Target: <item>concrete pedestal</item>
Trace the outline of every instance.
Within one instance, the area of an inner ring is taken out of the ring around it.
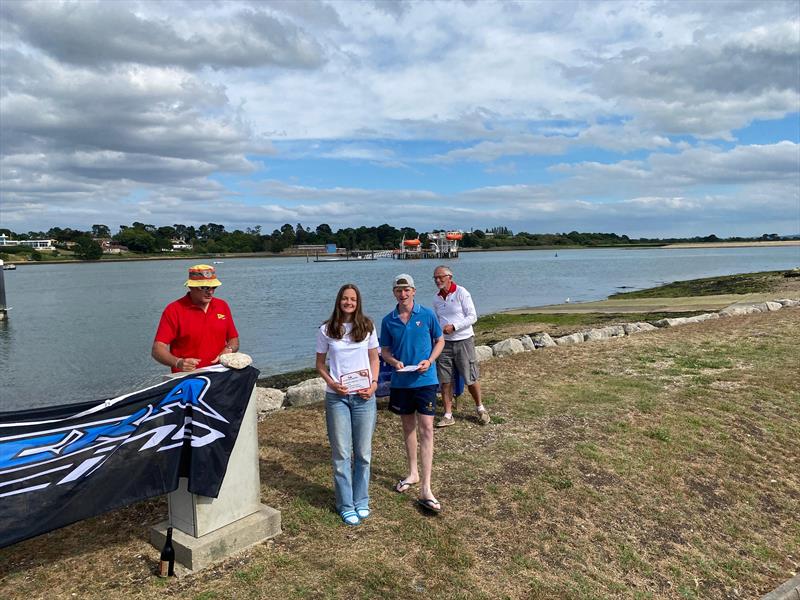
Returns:
[[[163,546],[168,525],[173,527],[173,542],[177,561],[192,572],[204,568],[250,546],[275,536],[281,532],[280,521],[280,512],[260,503],[259,454],[257,432],[257,409],[255,397],[252,393],[230,459],[218,498],[210,498],[189,493],[187,489],[188,479],[181,478],[178,489],[168,496],[169,519],[157,525],[151,530],[150,541],[158,550]]]

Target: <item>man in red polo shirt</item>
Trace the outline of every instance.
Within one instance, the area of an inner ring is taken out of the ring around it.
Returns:
[[[228,304],[214,295],[216,288],[221,285],[213,266],[201,264],[190,267],[188,279],[184,285],[189,289],[185,296],[169,304],[162,313],[152,348],[151,354],[156,361],[170,367],[173,373],[191,371],[217,363],[220,355],[239,351],[239,339]]]

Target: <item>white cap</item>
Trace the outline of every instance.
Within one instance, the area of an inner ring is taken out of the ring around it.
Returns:
[[[416,287],[412,276],[408,274],[403,273],[396,276],[393,283],[393,289],[399,287],[408,287],[416,289]]]

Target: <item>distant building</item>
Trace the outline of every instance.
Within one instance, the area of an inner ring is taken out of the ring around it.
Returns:
[[[27,240],[13,240],[4,234],[0,234],[0,247],[17,246],[21,246],[30,247],[39,250],[51,251],[55,249],[54,244],[55,240],[49,239]]]
[[[172,246],[170,251],[186,251],[186,250],[190,251],[193,249],[193,245],[186,242],[184,238],[177,239],[172,239],[171,242]]]

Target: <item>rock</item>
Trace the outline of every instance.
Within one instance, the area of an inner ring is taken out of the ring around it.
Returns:
[[[495,344],[492,348],[494,355],[499,357],[511,354],[515,354],[524,352],[524,347],[521,341],[515,338],[510,338]]]
[[[782,305],[782,307],[795,307],[800,306],[800,300],[790,299],[787,298],[783,299],[779,299],[774,301]]]
[[[591,329],[581,332],[583,335],[583,341],[596,341],[609,338],[608,334],[602,329]]]
[[[559,346],[563,345],[567,345],[581,343],[584,341],[584,334],[580,332],[572,334],[563,336],[554,339],[554,342]]]
[[[704,313],[704,314],[692,316],[687,318],[686,321],[689,323],[698,323],[703,322],[709,320],[718,319],[720,318],[719,314],[715,313]]]
[[[525,351],[532,351],[536,349],[536,348],[532,340],[529,335],[525,335],[518,339],[522,344]]]
[[[683,325],[687,323],[687,318],[680,317],[678,318],[666,318],[658,320],[653,323],[656,327],[673,327]]]
[[[638,329],[637,333],[640,332],[644,332],[656,330],[657,328],[653,325],[647,322],[638,322],[634,324],[638,327]]]
[[[638,323],[627,323],[622,326],[623,330],[626,335],[631,335],[637,333],[641,330]]]
[[[267,388],[255,387],[255,397],[257,404],[257,409],[259,413],[263,413],[273,411],[281,408],[283,404],[286,394],[281,390],[273,388]]]
[[[302,406],[310,404],[319,403],[324,401],[326,384],[323,379],[320,377],[304,381],[287,389],[285,400],[289,406]]]
[[[620,325],[610,325],[600,329],[609,337],[620,337],[625,335],[624,327]]]
[[[225,367],[238,370],[246,367],[252,364],[252,359],[249,355],[239,352],[232,352],[234,353],[221,354],[219,357],[219,362]]]
[[[784,307],[778,302],[770,301],[766,301],[765,304],[769,311],[776,311],[781,309]]]
[[[480,346],[476,346],[475,349],[476,357],[478,362],[483,362],[492,358],[494,354],[491,347],[484,345]]]
[[[738,305],[731,305],[721,310],[718,314],[722,317],[728,317],[744,315],[749,314],[749,311],[746,310],[744,306]]]
[[[548,333],[537,333],[532,336],[532,340],[536,348],[549,347],[557,346],[556,344]]]

